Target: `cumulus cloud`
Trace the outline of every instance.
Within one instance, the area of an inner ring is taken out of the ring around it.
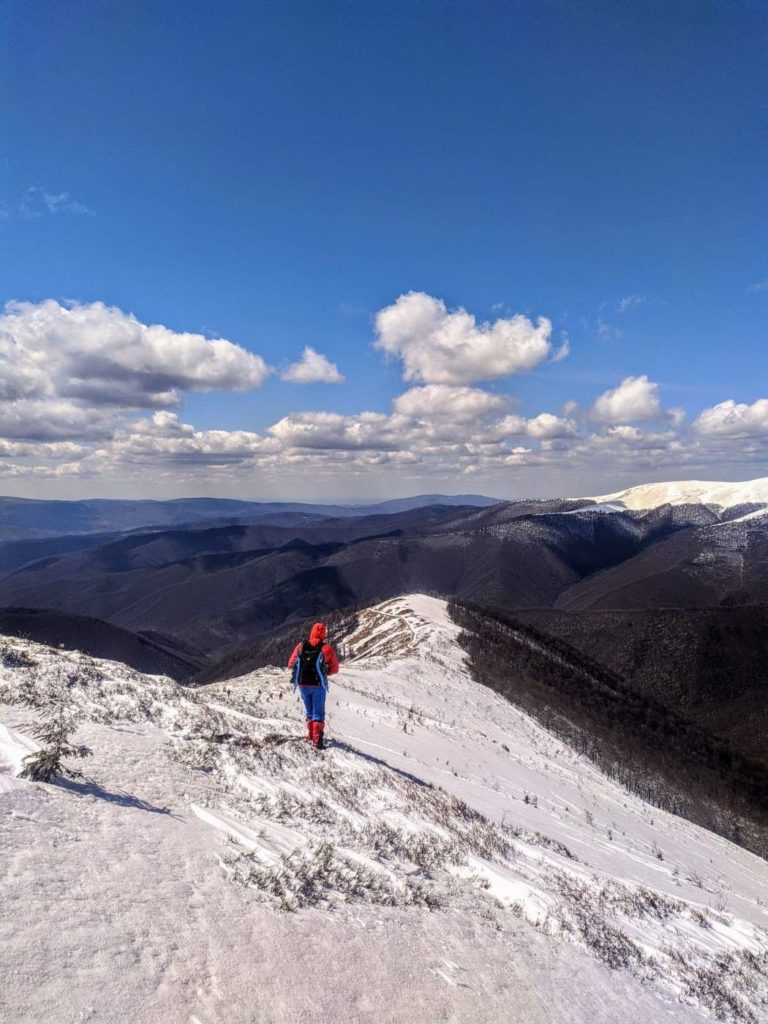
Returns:
[[[281,447],[332,451],[368,451],[379,448],[382,452],[407,451],[428,452],[433,455],[439,452],[462,450],[468,452],[474,447],[493,440],[489,435],[490,417],[506,405],[506,399],[479,388],[444,385],[427,385],[413,388],[394,399],[391,413],[365,412],[353,415],[323,412],[304,412],[286,416],[268,429],[271,436]]]
[[[529,437],[541,439],[565,438],[577,436],[578,430],[575,421],[545,412],[529,420],[527,424],[527,433]]]
[[[575,437],[578,433],[578,428],[573,420],[546,412],[529,419],[518,415],[510,415],[501,420],[497,427],[498,433],[502,436],[526,436],[539,440],[560,438],[561,439]]]
[[[587,440],[588,445],[604,449],[618,446],[640,449],[659,449],[668,447],[678,437],[673,431],[661,432],[645,432],[633,425],[624,424],[611,427],[602,434],[593,434]]]
[[[506,405],[504,398],[482,389],[463,386],[452,386],[441,383],[412,388],[396,398],[394,402],[394,409],[396,413],[416,419],[439,420],[449,419],[455,422],[467,423],[486,416],[491,412]]]
[[[607,390],[597,398],[591,411],[591,418],[609,423],[617,423],[647,420],[664,415],[658,394],[659,384],[650,381],[646,375],[635,377],[626,377],[616,388]]]
[[[181,436],[192,436],[195,431],[192,425],[181,422],[177,413],[164,410],[159,410],[154,413],[151,418],[140,419],[131,423],[129,427],[129,433],[147,435],[170,437]]]
[[[398,447],[399,441],[390,416],[381,413],[365,412],[352,416],[323,412],[306,412],[286,416],[269,428],[269,432],[280,445],[289,448],[352,450],[368,448],[384,449]]]
[[[260,386],[270,372],[262,358],[225,339],[208,339],[200,334],[174,331],[160,324],[147,325],[119,309],[99,302],[63,305],[51,299],[38,303],[10,302],[0,316],[0,396],[14,407],[3,411],[6,421],[11,421],[12,436],[23,436],[26,430],[37,437],[41,426],[33,421],[37,403],[44,402],[52,421],[51,436],[76,436],[94,408],[96,421],[108,419],[107,409],[161,408],[178,404],[180,391],[245,390]]]
[[[127,313],[101,304],[12,303],[0,315],[0,473],[9,478],[141,480],[150,470],[166,481],[247,481],[260,472],[282,480],[287,473],[339,479],[373,470],[400,474],[399,480],[476,474],[502,482],[534,468],[548,474],[642,473],[668,466],[679,475],[732,460],[734,451],[745,466],[764,460],[768,433],[768,398],[749,405],[728,401],[704,410],[689,429],[682,409],[662,409],[658,385],[645,375],[626,378],[597,397],[589,413],[570,400],[557,411],[529,416],[510,412],[510,397],[472,383],[559,356],[550,346],[550,330],[518,316],[478,325],[466,311],[449,312],[442,302],[422,293],[411,293],[378,314],[377,347],[403,360],[404,376],[415,383],[393,399],[389,411],[336,412],[300,411],[285,415],[263,431],[198,429],[178,414],[184,392],[258,387],[271,372],[262,359],[229,341],[176,332],[162,325],[146,325]],[[300,383],[343,379],[336,366],[310,346],[282,377]]]
[[[727,400],[702,411],[692,425],[700,435],[728,437],[744,437],[768,434],[768,399],[758,399],[753,404],[737,403],[732,400]]]
[[[103,461],[115,463],[121,461],[133,462],[156,461],[166,461],[174,463],[194,463],[213,466],[220,464],[237,463],[250,460],[264,449],[263,440],[258,434],[247,431],[208,430],[198,431],[192,425],[181,422],[176,414],[158,410],[151,418],[136,421],[120,432],[108,447],[96,453]]]
[[[497,378],[530,369],[546,360],[550,354],[551,322],[541,317],[535,324],[523,315],[500,318],[491,323],[477,323],[475,317],[462,309],[449,312],[444,302],[423,292],[410,292],[399,297],[395,303],[379,311],[375,319],[376,335],[375,347],[389,355],[402,359],[404,380],[438,384],[465,384]]]
[[[0,476],[12,478],[57,479],[95,475],[93,471],[81,462],[61,463],[57,465],[26,465],[14,463],[0,463]]]
[[[12,439],[46,442],[60,440],[100,440],[111,437],[121,420],[114,410],[92,409],[67,399],[59,399],[55,397],[0,401],[0,436]]]
[[[90,451],[88,447],[71,442],[44,442],[40,443],[18,442],[0,439],[0,457],[11,458],[35,458],[55,461],[76,459],[86,456]]]
[[[282,379],[290,382],[306,384],[311,383],[342,383],[345,379],[335,364],[329,361],[326,356],[308,346],[304,348],[301,360],[291,365],[282,375]]]

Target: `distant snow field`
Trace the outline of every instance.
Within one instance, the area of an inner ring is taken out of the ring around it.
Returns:
[[[111,663],[13,638],[0,638],[0,1020],[5,1024],[294,1024],[434,1024],[623,1024],[725,1020],[761,1024],[768,1019],[768,863],[729,842],[633,797],[524,714],[472,679],[444,601],[414,594],[365,610],[343,645],[347,657],[328,694],[328,751],[317,753],[303,743],[304,719],[285,670],[265,669],[196,691]],[[75,739],[92,747],[93,757],[79,764],[87,780],[47,786],[17,778],[24,756],[37,747],[29,729],[39,707],[64,695],[83,721]]]
[[[729,508],[739,505],[768,503],[768,477],[743,482],[720,482],[687,480],[641,485],[608,495],[597,496],[591,499],[600,504],[616,506],[620,509],[640,510],[658,507],[665,504],[708,504]]]

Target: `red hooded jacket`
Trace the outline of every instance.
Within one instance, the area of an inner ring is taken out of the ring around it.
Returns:
[[[331,675],[336,674],[339,670],[339,664],[337,656],[331,644],[325,643],[322,648],[322,653],[326,669],[327,675]],[[309,636],[309,643],[313,645],[320,643],[326,636],[326,629],[325,624],[321,622],[317,622],[312,626]],[[294,649],[289,659],[288,667],[293,668],[300,653],[302,648],[303,642],[299,642]]]

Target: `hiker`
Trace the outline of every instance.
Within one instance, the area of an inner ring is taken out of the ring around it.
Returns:
[[[298,686],[306,711],[307,739],[316,749],[324,749],[325,704],[328,687],[328,676],[338,673],[339,665],[337,656],[332,646],[326,642],[326,628],[324,623],[318,622],[311,627],[308,640],[298,643],[291,654],[288,665],[293,671],[293,679],[294,689]]]

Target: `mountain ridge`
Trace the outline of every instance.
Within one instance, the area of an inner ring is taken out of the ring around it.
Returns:
[[[294,502],[265,502],[218,498],[181,498],[165,500],[141,499],[84,499],[62,500],[19,498],[0,495],[0,541],[101,532],[123,531],[156,526],[171,526],[214,518],[246,521],[272,515],[305,514],[327,517],[354,516],[412,510],[435,504],[488,506],[498,503],[498,499],[480,495],[419,495],[410,497],[372,502],[366,505]]]
[[[736,482],[684,480],[638,485],[609,494],[592,497],[593,502],[608,505],[612,504],[634,510],[657,507],[664,504],[711,504],[726,508],[741,505],[755,504],[768,505],[768,476],[747,481]]]
[[[73,1018],[84,1003],[102,1024],[119,1024],[129,999],[135,1024],[147,1024],[159,1014],[209,1023],[257,1018],[288,1024],[305,1014],[346,1024],[437,1020],[449,1011],[456,1024],[476,1024],[480,990],[484,1016],[517,1024],[715,1021],[756,1024],[767,1004],[768,915],[762,899],[768,880],[767,863],[691,823],[641,802],[509,702],[471,678],[444,601],[411,594],[362,611],[347,638],[348,656],[331,685],[327,752],[318,755],[300,740],[304,720],[290,700],[285,670],[266,669],[192,693],[163,679],[18,639],[3,638],[0,671],[0,809],[9,816],[7,892],[16,916],[4,953],[9,983],[0,992],[0,1010],[20,1007],[40,1024]],[[17,778],[22,757],[36,748],[29,734],[30,708],[54,700],[63,689],[79,717],[78,739],[93,748],[86,781],[46,787]],[[303,983],[319,942],[334,948],[333,963],[316,977],[308,1004]],[[33,990],[26,981],[30,942],[39,953]],[[71,929],[87,971],[72,969]],[[371,988],[389,993],[386,1004],[366,998]]]

